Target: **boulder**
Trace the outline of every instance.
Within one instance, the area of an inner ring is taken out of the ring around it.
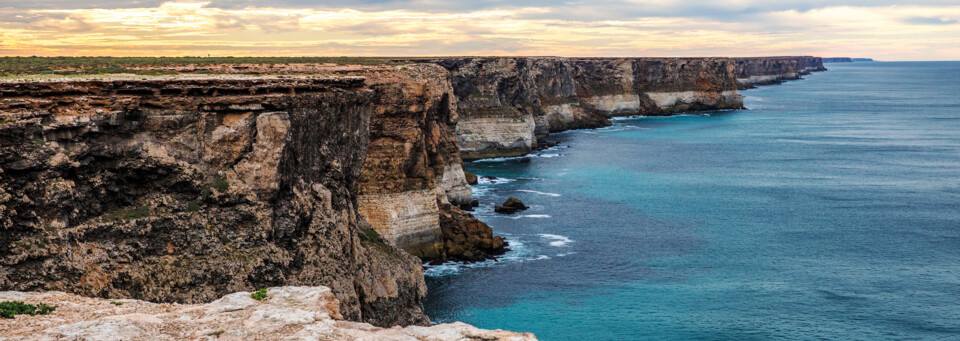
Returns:
[[[468,171],[464,171],[464,175],[466,180],[468,184],[473,185],[479,184],[478,183],[478,176]]]
[[[510,197],[504,202],[502,206],[505,207],[509,207],[514,208],[517,210],[525,210],[529,208],[528,206],[524,205],[524,204],[521,200],[514,197]]]

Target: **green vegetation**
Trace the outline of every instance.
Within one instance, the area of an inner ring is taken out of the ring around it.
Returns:
[[[17,315],[29,315],[33,316],[38,315],[46,315],[54,311],[57,307],[50,306],[43,303],[40,303],[36,305],[27,304],[20,301],[5,301],[0,303],[0,317],[5,318],[13,318]]]
[[[202,192],[202,196],[204,200],[208,199],[212,194],[212,189],[215,189],[222,193],[226,191],[229,187],[229,183],[226,180],[219,177],[216,177],[214,182],[205,187]]]
[[[14,123],[18,120],[14,119],[7,118],[4,118],[0,119],[0,125],[11,123]]]
[[[196,200],[192,200],[187,203],[186,213],[187,212],[195,212],[200,211],[201,207]]]
[[[218,177],[211,186],[212,188],[217,189],[217,190],[222,192],[226,191],[229,187],[229,183],[225,180],[221,178]]]
[[[112,301],[110,303],[116,306],[120,306],[124,304],[122,303],[124,302]]]
[[[150,208],[146,206],[142,206],[134,208],[122,209],[109,213],[105,218],[106,221],[127,220],[132,220],[141,218],[146,217],[150,215]]]
[[[373,229],[361,228],[360,230],[359,237],[363,240],[371,242],[381,246],[387,246],[383,242],[378,232]]]
[[[390,58],[376,57],[0,57],[0,75],[5,76],[17,75],[56,74],[64,75],[73,74],[101,74],[132,73],[140,75],[153,75],[176,74],[174,70],[132,70],[128,68],[168,67],[192,65],[231,64],[276,64],[309,63],[321,64],[325,63],[359,65],[398,65],[404,63],[395,61]]]
[[[266,289],[260,289],[250,295],[252,298],[259,301],[264,299],[267,298],[267,293]]]

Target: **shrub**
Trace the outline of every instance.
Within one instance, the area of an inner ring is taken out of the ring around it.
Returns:
[[[196,200],[188,201],[186,211],[189,212],[195,212],[199,211],[201,207],[200,206]]]
[[[218,177],[211,186],[212,188],[216,189],[221,192],[222,192],[226,191],[229,187],[229,183],[225,180],[221,178]]]
[[[119,306],[123,305],[123,302],[113,301],[110,302],[112,305]]]
[[[267,298],[267,293],[266,289],[260,289],[250,295],[252,298],[259,301],[264,299]]]
[[[29,315],[33,316],[38,315],[46,315],[52,312],[57,308],[41,303],[36,306],[19,301],[5,301],[0,303],[0,317],[5,318],[13,318],[17,315]]]
[[[108,221],[123,220],[132,220],[146,217],[150,215],[150,208],[147,206],[140,206],[140,207],[125,209],[121,209],[113,212],[107,215],[105,219]]]

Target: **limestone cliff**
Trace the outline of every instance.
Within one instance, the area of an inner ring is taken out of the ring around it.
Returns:
[[[0,301],[14,300],[34,304],[42,303],[57,307],[51,314],[38,316],[20,315],[12,319],[0,319],[0,340],[121,340],[125,341],[148,340],[393,340],[425,341],[494,340],[536,341],[534,334],[480,329],[461,323],[444,324],[427,327],[415,326],[388,328],[380,328],[367,324],[344,320],[340,305],[328,287],[286,287],[266,288],[266,297],[259,301],[252,298],[250,292],[232,293],[207,304],[182,305],[178,304],[159,304],[135,300],[110,300],[90,298],[59,292],[36,293],[8,291],[0,293]]]
[[[745,89],[760,85],[779,84],[786,80],[794,80],[812,72],[827,71],[823,65],[822,58],[818,57],[801,56],[799,57],[759,57],[735,58],[737,66],[736,72],[738,85],[740,89]]]
[[[358,213],[358,189],[368,145],[368,132],[378,99],[362,77],[222,78],[11,82],[0,84],[0,225],[0,288],[19,290],[61,290],[90,296],[134,298],[163,302],[198,302],[212,300],[226,293],[276,285],[327,285],[338,296],[344,317],[381,325],[426,324],[420,302],[426,291],[418,259],[369,237],[370,224]]]
[[[523,155],[537,147],[538,141],[550,132],[610,125],[606,117],[637,114],[660,115],[693,110],[737,109],[742,107],[742,100],[736,89],[734,61],[724,58],[597,58],[520,57],[516,58],[456,58],[424,60],[440,64],[450,71],[460,119],[456,129],[462,159]]]

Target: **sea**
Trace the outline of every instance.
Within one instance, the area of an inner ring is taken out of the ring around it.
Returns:
[[[509,241],[512,250],[497,260],[466,265],[446,264],[428,268],[425,308],[434,323],[461,321],[483,328],[535,333],[540,340],[960,340],[960,62],[867,62],[827,64],[829,71],[807,75],[805,79],[743,91],[746,110],[682,114],[669,117],[629,117],[616,119],[611,127],[554,134],[548,138],[561,145],[522,157],[467,162],[466,169],[483,177],[473,191],[481,206],[473,213]],[[517,197],[532,208],[513,215],[495,214],[492,207],[510,197]]]

